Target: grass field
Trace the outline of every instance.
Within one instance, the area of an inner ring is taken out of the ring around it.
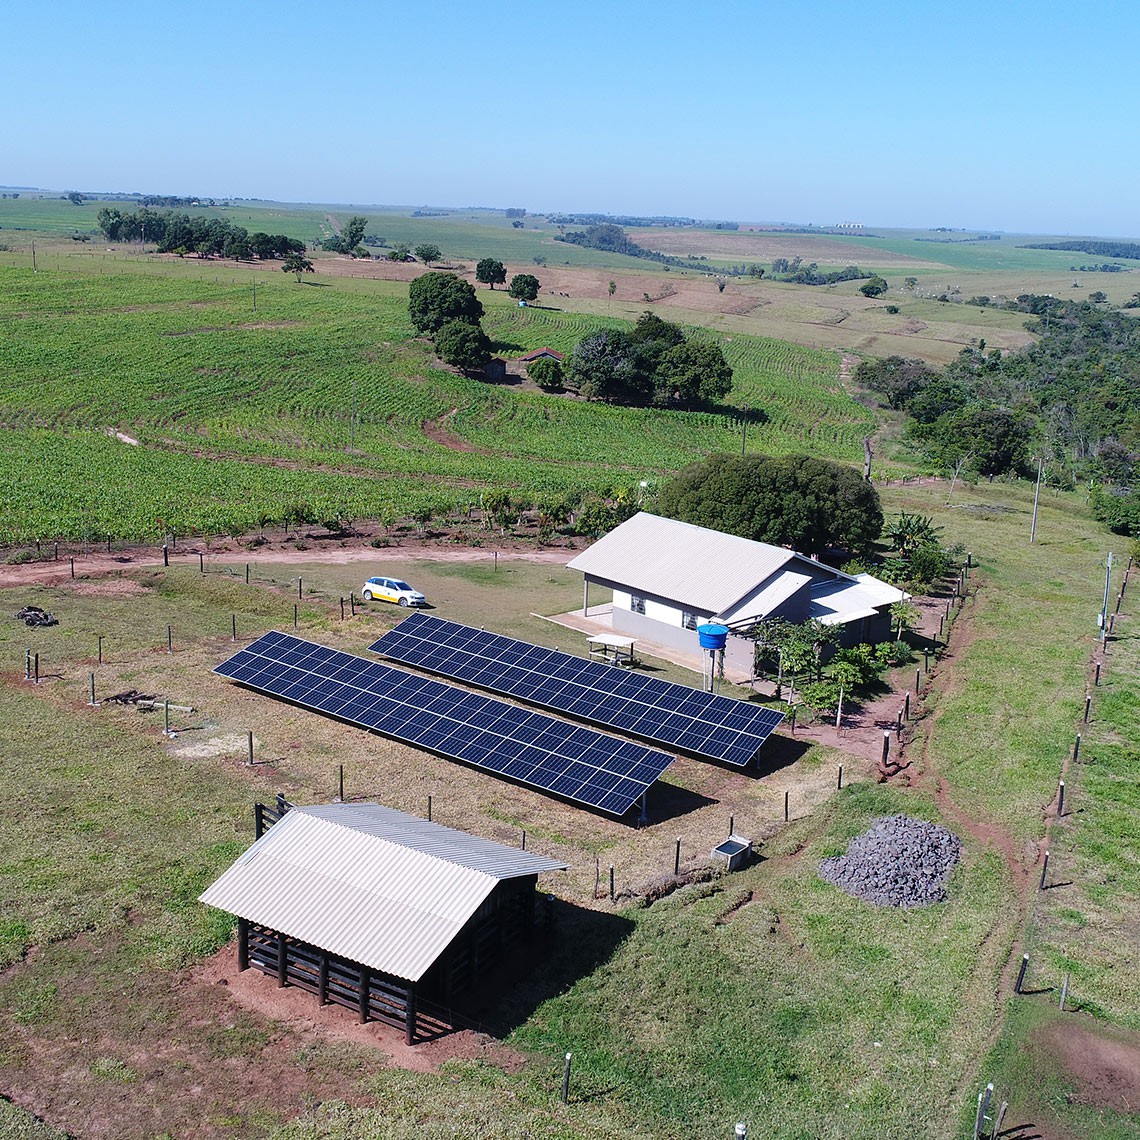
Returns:
[[[665,779],[704,803],[638,831],[231,688],[208,673],[230,650],[230,614],[243,637],[291,623],[297,574],[304,573],[303,635],[357,652],[397,615],[383,606],[341,624],[335,601],[363,576],[355,566],[256,565],[252,586],[214,563],[89,582],[2,591],[9,611],[27,602],[50,606],[63,620],[52,631],[0,625],[0,656],[10,662],[0,694],[8,731],[0,755],[12,805],[0,819],[3,846],[4,958],[23,963],[0,976],[3,1073],[66,1128],[78,1112],[118,1112],[123,1136],[180,1135],[193,1111],[198,1135],[328,1137],[429,1135],[611,1137],[648,1130],[667,1137],[719,1137],[738,1118],[769,1137],[957,1136],[978,1088],[994,1078],[1003,1097],[1041,1077],[1055,1136],[1124,1137],[1137,1120],[1064,1103],[1065,1076],[1037,1046],[1046,999],[1022,998],[1011,1014],[998,981],[1020,932],[1019,877],[1033,873],[1027,846],[1041,836],[1058,763],[1080,709],[1104,537],[1067,497],[1043,503],[1037,546],[1024,542],[1030,489],[998,485],[959,488],[947,509],[944,486],[888,489],[886,506],[932,513],[950,540],[966,540],[980,564],[932,693],[929,743],[919,733],[914,788],[875,785],[847,755],[849,786],[837,796],[833,771],[844,755],[815,747],[756,780],[681,761]],[[530,845],[571,865],[548,886],[564,901],[556,949],[493,1016],[494,1028],[529,1059],[513,1073],[475,1062],[451,1062],[439,1076],[378,1068],[360,1046],[320,1044],[289,1026],[236,1010],[194,982],[194,964],[228,937],[229,923],[192,904],[197,891],[248,841],[248,802],[281,789],[297,801],[328,801],[343,762],[348,794],[419,812],[432,793],[438,820],[511,843],[525,827]],[[1110,930],[1136,920],[1137,898],[1126,807],[1098,749],[1091,752],[1071,824],[1084,901],[1048,892],[1103,933],[1080,948],[1045,912],[1033,946],[1040,982],[1055,982],[1063,944],[1072,959],[1097,964],[1072,990],[1087,1013],[1130,1024],[1128,991],[1114,1011],[1110,986],[1123,946]],[[917,912],[876,911],[819,882],[814,866],[878,816],[898,809],[942,821],[962,835],[967,852],[946,904]],[[580,599],[578,577],[559,567],[514,561],[422,562],[385,562],[427,591],[442,613],[550,645],[568,634],[527,615],[569,608]],[[595,858],[616,865],[619,892],[640,890],[662,872],[680,835],[688,864],[710,848],[731,811],[745,831],[765,838],[765,862],[727,880],[686,888],[648,908],[591,900]],[[102,694],[139,685],[200,709],[164,742],[155,715],[85,705],[90,670]],[[1131,731],[1128,665],[1122,658],[1095,720],[1108,741]],[[16,679],[26,646],[40,653],[45,682],[38,689]],[[561,1055],[576,1057],[571,1105],[557,1104]],[[259,766],[243,766],[246,728],[254,730]],[[779,823],[783,788],[793,788],[794,823]],[[1033,635],[1022,661],[993,648],[1022,641]],[[254,1070],[281,1092],[245,1084]],[[1111,894],[1101,888],[1106,866],[1117,866]],[[173,625],[175,654],[165,654],[165,625]],[[94,661],[96,635],[104,636],[104,664]],[[1040,1104],[1022,1099],[1017,1123]],[[1048,623],[1026,616],[1046,605]],[[99,1010],[98,1037],[85,1027]]]

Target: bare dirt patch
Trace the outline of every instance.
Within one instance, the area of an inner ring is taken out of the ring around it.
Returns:
[[[1140,1037],[1099,1028],[1095,1031],[1087,1024],[1074,1017],[1053,1020],[1038,1033],[1037,1041],[1048,1054],[1061,1064],[1076,1086],[1076,1099],[1081,1103],[1100,1108],[1111,1108],[1118,1112],[1140,1113]]]
[[[230,944],[194,973],[193,984],[220,986],[228,1000],[245,1009],[278,1022],[302,1037],[315,1037],[367,1046],[378,1051],[377,1061],[415,1072],[431,1072],[450,1059],[479,1060],[513,1073],[526,1064],[526,1058],[488,1035],[468,1030],[462,1030],[408,1047],[402,1030],[377,1021],[361,1024],[350,1010],[334,1004],[321,1006],[313,995],[294,987],[278,988],[275,980],[255,969],[238,972],[235,946]]]
[[[482,451],[469,441],[464,439],[448,429],[445,425],[456,413],[458,409],[454,407],[436,420],[425,420],[422,425],[425,436],[434,442],[455,451],[472,453]]]

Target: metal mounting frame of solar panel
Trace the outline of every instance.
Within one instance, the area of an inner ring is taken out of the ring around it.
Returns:
[[[616,668],[426,614],[413,614],[370,646],[371,651],[412,666],[506,695],[705,759],[745,767],[782,720],[783,714],[771,709]]]
[[[559,797],[614,815],[623,817],[673,761],[673,756],[479,694],[274,631],[261,637],[215,668],[213,672],[265,693]]]

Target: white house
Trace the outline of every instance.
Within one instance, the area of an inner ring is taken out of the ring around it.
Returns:
[[[609,533],[567,564],[584,574],[583,608],[588,612],[590,584],[613,590],[612,624],[615,633],[662,644],[698,656],[697,626],[711,621],[740,629],[762,618],[779,618],[798,623],[812,618],[844,627],[842,643],[877,642],[890,637],[889,605],[906,598],[905,592],[867,574],[849,575],[795,551],[641,512]],[[744,637],[729,635],[725,664],[751,672],[754,644]]]

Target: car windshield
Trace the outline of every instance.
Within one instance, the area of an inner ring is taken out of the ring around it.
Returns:
[[[392,584],[398,590],[411,592],[412,588],[406,582],[399,580],[394,580]]]

